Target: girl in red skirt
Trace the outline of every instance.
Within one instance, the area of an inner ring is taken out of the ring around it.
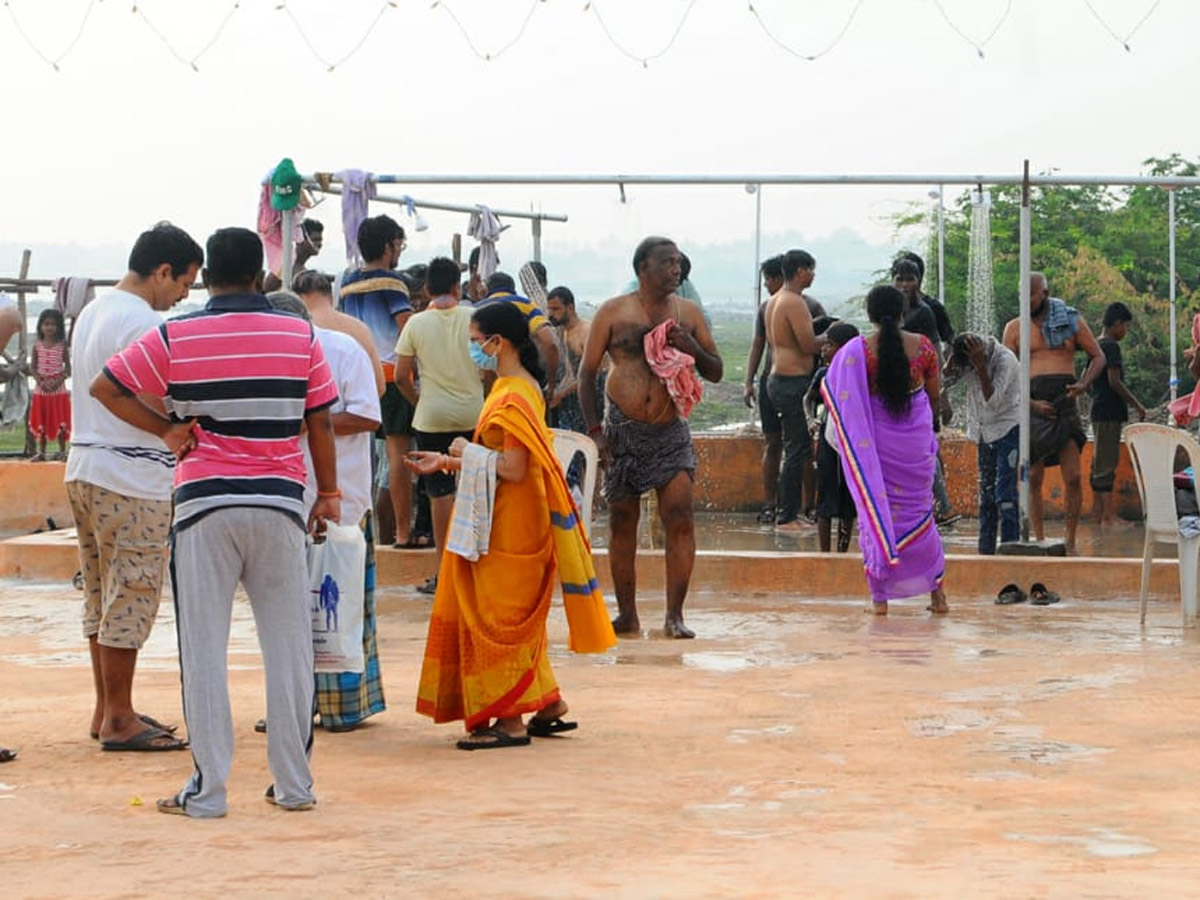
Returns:
[[[48,436],[57,437],[59,451],[55,458],[61,460],[66,458],[66,444],[70,430],[70,395],[65,385],[70,369],[63,314],[55,309],[49,308],[42,311],[37,320],[37,341],[33,344],[30,368],[35,380],[29,426],[37,442],[38,450],[32,460],[44,460]]]

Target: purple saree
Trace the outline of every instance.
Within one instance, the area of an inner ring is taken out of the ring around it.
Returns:
[[[881,396],[870,394],[864,341],[851,340],[835,355],[821,390],[829,415],[827,438],[837,452],[858,512],[860,542],[868,584],[874,602],[927,594],[939,588],[944,572],[944,558],[941,540],[933,520],[933,486],[937,448],[929,400],[923,389],[913,394],[909,413],[896,417],[885,408]]]

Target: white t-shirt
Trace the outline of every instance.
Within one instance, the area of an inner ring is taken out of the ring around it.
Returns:
[[[470,321],[474,311],[469,305],[460,305],[443,309],[431,307],[410,317],[396,344],[396,355],[416,358],[420,382],[420,393],[413,420],[414,430],[434,433],[443,432],[470,431],[474,429],[483,406],[483,390],[479,370],[471,360],[468,350]]]
[[[315,327],[315,331],[337,386],[339,398],[329,409],[330,413],[348,412],[376,422],[381,422],[380,404],[372,362],[368,354],[355,339],[341,332]],[[342,493],[340,525],[356,525],[372,505],[371,489],[372,475],[370,457],[372,432],[335,436],[338,486]],[[301,442],[306,464],[307,480],[304,497],[306,508],[310,509],[316,499],[317,488],[308,441],[306,436]]]
[[[125,496],[156,500],[170,500],[174,476],[174,457],[161,440],[115,416],[90,394],[90,385],[110,358],[162,323],[164,317],[140,297],[122,290],[113,290],[86,306],[76,320],[72,335],[71,360],[71,444],[65,472],[65,481],[85,481]]]

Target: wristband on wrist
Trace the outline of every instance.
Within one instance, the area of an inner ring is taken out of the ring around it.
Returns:
[[[589,427],[587,432],[589,436],[592,436],[603,433],[603,427],[598,424]]]
[[[327,491],[322,491],[318,490],[317,495],[319,498],[342,499],[343,495],[341,490]]]

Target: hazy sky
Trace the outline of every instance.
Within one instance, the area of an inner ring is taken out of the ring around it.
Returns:
[[[303,172],[353,167],[389,173],[1018,173],[1023,160],[1064,173],[1135,173],[1145,156],[1198,152],[1192,103],[1200,4],[1185,0],[826,0],[753,0],[753,7],[777,40],[805,55],[830,47],[853,15],[839,42],[815,62],[794,57],[769,38],[744,0],[546,0],[396,0],[395,6],[369,0],[251,0],[136,0],[71,0],[11,0],[0,13],[0,68],[4,81],[6,176],[0,242],[127,243],[155,220],[169,218],[202,238],[217,225],[253,222],[258,180],[281,156],[292,156]],[[630,188],[623,206],[615,189],[413,187],[406,192],[421,198],[568,213],[568,225],[546,225],[545,251],[609,240],[633,244],[646,233],[664,232],[684,242],[743,238],[753,227],[753,198],[739,188]],[[874,239],[887,238],[886,217],[926,191],[865,188],[766,189],[762,213],[765,232],[793,229],[815,237],[848,226]],[[428,214],[431,229],[409,241],[413,259],[446,248],[451,231],[465,231],[466,216]],[[526,257],[528,227],[516,222],[500,243],[501,255]],[[18,35],[17,24],[52,59],[77,41],[56,72]],[[192,69],[174,57],[151,25],[187,60],[202,50],[228,15],[224,29]],[[348,54],[379,17],[359,51],[329,73],[293,21],[321,55],[332,61]],[[496,52],[514,39],[529,16],[519,40],[489,63],[473,54],[454,17],[481,52]],[[669,48],[646,66],[623,55],[606,35],[597,12],[614,40],[639,58]],[[331,269],[340,263],[336,230],[319,262]],[[1105,27],[1123,37],[1153,8],[1125,50]],[[316,213],[332,226],[338,216],[335,198]],[[974,49],[1000,23],[981,60]]]

